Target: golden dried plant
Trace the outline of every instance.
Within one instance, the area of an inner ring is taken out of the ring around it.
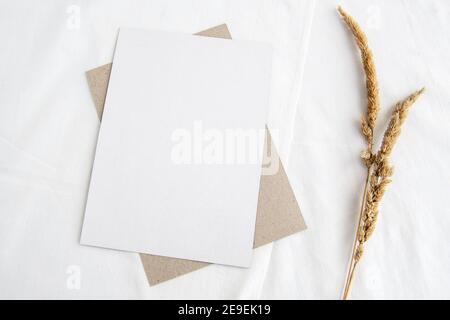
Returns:
[[[375,124],[380,106],[379,92],[375,66],[372,53],[368,45],[367,38],[357,22],[340,7],[338,7],[338,11],[344,21],[352,33],[356,43],[361,53],[361,57],[366,78],[367,102],[367,113],[362,117],[361,124],[361,130],[364,138],[367,144],[367,148],[361,153],[361,157],[367,167],[367,175],[364,190],[364,194],[362,202],[356,234],[344,289],[343,298],[347,300],[354,273],[354,271],[364,252],[364,245],[374,232],[378,216],[378,208],[385,191],[386,186],[391,182],[390,178],[393,174],[393,169],[390,163],[389,158],[401,131],[401,127],[405,120],[409,109],[424,91],[424,88],[415,92],[395,105],[387,128],[384,134],[380,149],[376,154],[373,151],[373,140]]]
[[[361,118],[361,127],[362,133],[365,138],[368,145],[366,152],[366,156],[372,153],[374,129],[378,113],[380,107],[378,83],[372,52],[369,48],[367,38],[356,21],[350,16],[340,7],[337,8],[342,18],[352,32],[356,43],[360,51],[364,70],[366,75],[367,105],[367,114]],[[370,166],[369,161],[366,165]]]

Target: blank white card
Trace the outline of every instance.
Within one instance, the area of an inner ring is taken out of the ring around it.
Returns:
[[[199,261],[248,267],[251,261],[266,120],[267,115],[271,64],[271,49],[266,44],[203,37],[174,33],[133,29],[121,29],[117,43],[89,190],[81,239],[81,244]]]

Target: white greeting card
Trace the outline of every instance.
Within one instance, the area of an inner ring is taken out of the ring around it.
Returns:
[[[247,267],[250,263],[252,251],[268,102],[271,62],[271,50],[267,45],[242,41],[208,38],[183,34],[133,29],[121,29],[117,43],[91,179],[81,239],[82,244],[193,260]]]

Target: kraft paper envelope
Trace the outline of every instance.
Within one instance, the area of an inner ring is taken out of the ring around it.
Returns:
[[[284,169],[273,144],[269,131],[266,130],[266,146],[270,151],[272,159],[278,160],[278,169],[275,174],[261,176],[259,195],[256,219],[254,242],[254,249],[261,246],[306,229],[305,223],[302,216],[296,199],[291,187]],[[141,259],[150,285],[154,285],[177,277],[209,265],[209,263],[145,254],[140,254]],[[110,63],[86,72],[89,87],[100,120],[102,115],[108,84],[112,64]],[[232,39],[227,26],[223,24],[198,33],[195,35]]]

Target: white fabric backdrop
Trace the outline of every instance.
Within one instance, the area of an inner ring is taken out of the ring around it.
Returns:
[[[380,1],[317,1],[305,71],[303,88],[290,160],[290,177],[296,188],[309,229],[304,235],[275,244],[262,296],[266,298],[285,297],[333,298],[340,297],[354,234],[355,217],[359,208],[366,171],[357,157],[364,146],[359,130],[359,120],[366,103],[363,77],[360,60],[353,39],[336,14],[335,7],[339,3],[358,20],[367,33],[377,66],[382,108],[377,134],[382,135],[393,105],[420,87],[427,86],[427,93],[412,108],[392,157],[392,162],[395,168],[393,183],[389,185],[380,208],[380,215],[376,230],[366,247],[366,252],[356,272],[351,298],[450,298],[450,209],[446,201],[450,191],[450,125],[450,2],[442,0],[398,1]]]
[[[0,143],[0,298],[339,298],[341,291],[365,174],[357,156],[363,147],[357,125],[365,100],[360,62],[352,39],[335,12],[336,4],[341,4],[360,22],[368,34],[378,67],[383,111],[378,130],[382,134],[391,105],[424,84],[429,90],[412,110],[393,156],[396,173],[382,204],[379,223],[356,275],[352,298],[450,298],[450,252],[449,245],[450,211],[445,201],[450,189],[450,173],[445,170],[450,158],[450,63],[448,59],[450,44],[450,5],[446,0],[396,1],[288,1],[181,1],[0,1]],[[78,242],[98,123],[83,71],[111,60],[117,28],[121,25],[182,31],[192,33],[223,22],[227,22],[234,38],[271,42],[275,49],[274,73],[270,122],[271,128],[279,130],[278,145],[310,230],[256,250],[251,269],[212,266],[155,287],[148,286],[137,254],[80,246]]]

